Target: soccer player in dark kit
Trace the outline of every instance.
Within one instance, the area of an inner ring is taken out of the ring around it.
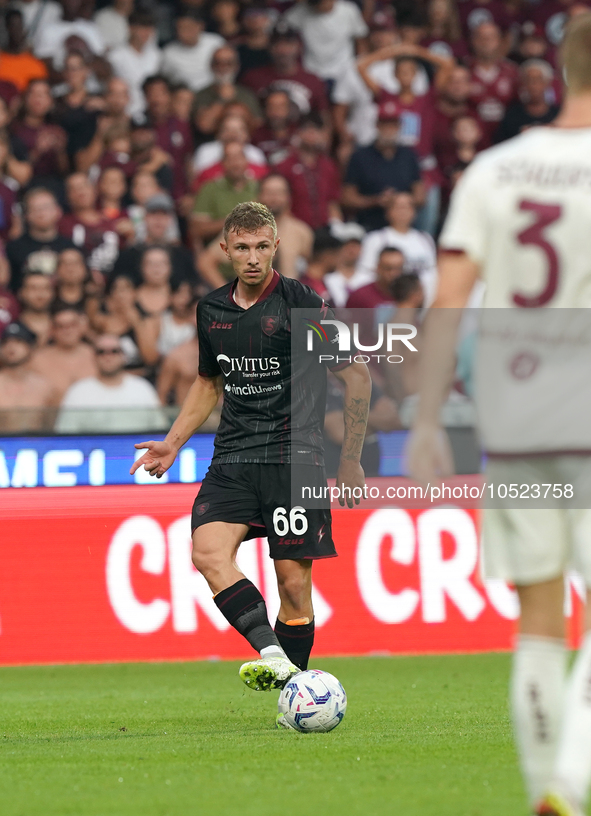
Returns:
[[[208,418],[223,391],[224,403],[212,461],[193,506],[193,564],[205,577],[220,611],[237,631],[244,636],[261,657],[242,665],[239,676],[250,688],[263,691],[283,687],[292,675],[306,668],[314,639],[311,572],[314,559],[336,556],[329,509],[305,509],[291,502],[292,463],[296,460],[309,475],[309,485],[326,484],[323,465],[322,436],[326,397],[326,369],[318,358],[311,359],[301,376],[291,364],[291,309],[316,309],[319,318],[328,316],[325,302],[307,286],[277,274],[272,265],[279,242],[275,220],[268,207],[253,201],[237,205],[225,220],[222,246],[238,278],[201,299],[198,307],[199,373],[170,431],[163,442],[149,441],[134,446],[146,450],[130,470],[132,474],[142,465],[152,476],[161,477],[173,463],[181,447]],[[366,427],[372,382],[365,364],[343,361],[330,368],[345,385],[345,435],[336,484],[350,488],[345,502],[353,507],[352,490],[364,487],[364,474],[359,461]],[[271,626],[262,594],[238,569],[234,558],[242,541],[266,534],[276,571],[281,604],[274,630]]]

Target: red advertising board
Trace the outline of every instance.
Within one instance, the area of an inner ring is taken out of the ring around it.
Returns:
[[[219,614],[206,584],[190,563],[190,512],[196,485],[152,485],[148,486],[10,489],[0,493],[0,665],[18,664],[248,657],[250,649]],[[334,510],[334,536],[341,557],[318,562],[313,570],[317,629],[315,656],[504,650],[510,648],[518,606],[513,591],[501,582],[482,582],[478,574],[478,541],[476,511],[450,507],[435,507],[424,510],[400,509]],[[242,545],[239,557],[240,567],[265,595],[273,621],[278,605],[273,566],[262,538]]]

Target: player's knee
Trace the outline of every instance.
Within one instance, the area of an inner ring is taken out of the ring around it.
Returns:
[[[217,563],[220,559],[219,555],[210,549],[194,544],[192,551],[192,562],[196,569],[206,577],[209,572],[214,572],[221,567],[221,563]]]

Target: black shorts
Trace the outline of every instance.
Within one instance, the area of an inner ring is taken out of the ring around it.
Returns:
[[[233,464],[211,464],[194,503],[192,514],[192,529],[214,521],[247,524],[250,528],[244,540],[260,536],[268,538],[271,558],[279,560],[320,559],[337,555],[332,537],[331,514],[329,509],[304,509],[292,504],[291,493],[291,465],[285,464],[231,463]],[[324,469],[317,466],[305,466],[310,468],[310,485],[327,485]]]

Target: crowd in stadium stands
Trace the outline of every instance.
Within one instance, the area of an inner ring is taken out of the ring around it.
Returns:
[[[561,87],[555,60],[565,24],[588,5],[576,0],[189,0],[112,0],[0,0],[0,432],[156,429],[167,426],[166,407],[180,404],[198,370],[194,307],[200,297],[234,277],[218,242],[226,214],[239,202],[256,199],[268,205],[277,219],[281,241],[276,264],[282,274],[302,280],[335,306],[404,309],[409,321],[432,299],[436,284],[435,243],[454,185],[478,151],[532,126],[551,122],[559,110]],[[375,430],[395,427],[395,403],[405,386],[378,376],[374,400]],[[133,409],[134,419],[101,422],[85,408]]]

